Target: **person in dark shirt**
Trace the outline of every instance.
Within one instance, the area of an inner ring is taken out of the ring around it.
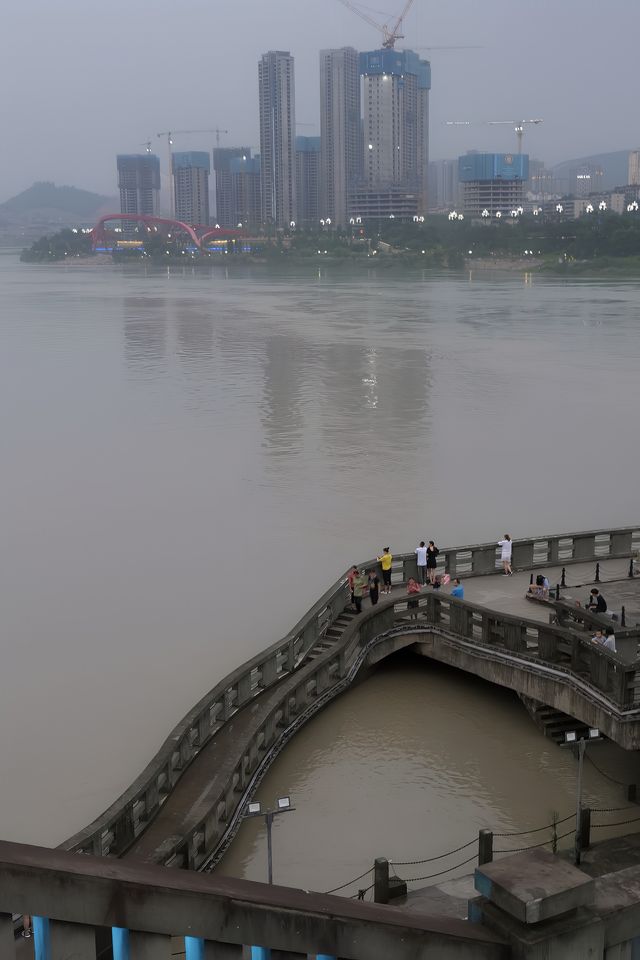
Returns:
[[[369,597],[372,605],[376,605],[378,603],[379,595],[379,589],[380,581],[378,576],[376,570],[372,569],[369,572],[368,577]]]
[[[597,588],[592,588],[590,592],[590,599],[585,608],[595,613],[602,614],[606,613],[607,609],[606,601]]]

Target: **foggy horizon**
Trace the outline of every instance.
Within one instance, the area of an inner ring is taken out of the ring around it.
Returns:
[[[269,49],[289,50],[295,59],[296,115],[301,135],[319,135],[319,50],[350,45],[361,51],[380,47],[380,34],[337,0],[247,0],[231,5],[215,0],[185,0],[179,7],[164,0],[139,0],[136,6],[116,0],[109,7],[89,6],[77,0],[62,0],[54,7],[37,0],[4,12],[0,52],[0,77],[7,94],[2,115],[0,203],[38,181],[47,180],[112,196],[117,193],[116,154],[143,153],[148,139],[166,171],[166,140],[157,138],[157,131],[222,128],[221,145],[259,145],[257,60]],[[635,114],[635,88],[631,81],[640,9],[622,0],[613,0],[604,8],[594,0],[539,0],[534,9],[520,0],[472,0],[455,0],[446,7],[424,0],[415,0],[397,47],[414,49],[432,63],[431,122],[431,159],[454,158],[470,149],[504,152],[516,150],[515,135],[510,126],[488,127],[482,121],[542,117],[543,124],[525,129],[523,151],[551,165],[574,157],[639,147],[640,135],[628,122]],[[212,149],[215,134],[176,135],[173,150]],[[383,0],[365,11],[380,22],[391,20],[402,6],[401,0]],[[476,121],[473,127],[447,127],[447,119]],[[427,46],[469,46],[473,49],[427,50]]]

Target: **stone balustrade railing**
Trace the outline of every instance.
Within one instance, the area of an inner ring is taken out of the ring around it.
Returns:
[[[106,956],[119,960],[186,955],[186,960],[262,958],[297,960],[322,957],[326,960],[415,960],[426,956],[467,960],[505,960],[511,954],[502,938],[479,924],[451,918],[427,918],[413,911],[254,882],[87,857],[78,857],[64,851],[0,842],[0,956],[8,959],[26,955],[23,942],[15,943],[12,914],[32,916],[35,936],[35,956],[40,960],[94,959]]]
[[[395,627],[397,616],[402,617],[402,602],[380,604],[349,627],[334,653],[307,663],[306,656],[348,604],[346,574],[337,581],[286,636],[221,680],[176,726],[154,758],[127,791],[95,821],[62,844],[63,849],[99,855],[122,855],[155,817],[189,763],[232,716],[260,694],[278,687],[287,678],[293,678],[267,717],[246,744],[238,744],[238,760],[224,793],[220,796],[206,820],[175,845],[163,851],[162,862],[198,868],[232,832],[240,798],[256,784],[266,756],[289,736],[293,721],[320,708],[326,697],[338,694],[355,662],[372,638]],[[482,610],[447,597],[430,595],[420,600],[433,605],[425,608],[427,619],[480,643],[487,643],[526,655],[529,639],[535,635],[541,657],[553,663],[565,662],[570,647],[573,666],[585,667],[585,657],[594,687],[624,708],[635,702],[635,672],[630,664],[621,666],[602,654],[592,663],[593,652],[583,649],[569,631]],[[530,569],[618,557],[630,557],[640,542],[640,532],[636,527],[513,541],[513,568]],[[465,577],[493,574],[500,567],[499,550],[494,543],[441,550],[438,560],[441,569]],[[414,552],[394,556],[393,577],[395,583],[416,575],[416,560]],[[361,566],[376,566],[375,559]]]

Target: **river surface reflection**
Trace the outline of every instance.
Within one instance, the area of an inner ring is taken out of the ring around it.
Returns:
[[[53,845],[102,811],[139,773],[177,720],[225,673],[286,632],[342,569],[389,543],[398,552],[429,536],[447,545],[491,539],[508,530],[515,536],[633,522],[637,501],[636,407],[639,336],[636,283],[571,282],[511,276],[298,270],[277,274],[258,268],[150,271],[97,265],[26,266],[0,256],[0,408],[2,412],[3,480],[0,502],[3,659],[0,704],[0,757],[3,767],[3,836]],[[377,728],[371,765],[379,779],[362,787],[373,823],[379,825],[399,782],[407,805],[423,811],[422,784],[441,768],[411,748],[431,726],[420,712],[447,684],[428,694],[410,674],[399,702],[389,693],[361,712],[349,705],[367,697],[365,683],[311,725],[331,760],[348,768],[349,731],[344,711],[352,711],[356,731]],[[498,753],[475,742],[479,774],[459,754],[461,739],[452,718],[439,729],[438,747],[450,772],[437,783],[458,796],[455,778],[470,775],[484,816],[515,817],[505,800],[484,797],[489,784],[505,789],[498,771],[482,779]],[[467,687],[459,681],[451,700],[476,738],[479,710],[466,710]],[[331,783],[325,771],[303,768],[297,743],[292,749],[300,782]],[[530,723],[517,704],[505,708],[516,720],[495,725],[511,737]],[[281,830],[295,832],[314,807],[306,796]],[[377,754],[397,749],[402,759],[380,768]],[[482,688],[489,714],[503,695]],[[344,846],[344,858],[360,862],[363,847]],[[458,820],[471,816],[471,801],[460,796]],[[251,871],[247,849],[236,854],[239,869]],[[432,791],[435,812],[452,806]],[[393,835],[391,849],[411,846]]]

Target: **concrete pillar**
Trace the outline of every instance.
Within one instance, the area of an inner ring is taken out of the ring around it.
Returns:
[[[513,544],[512,560],[512,564],[515,569],[529,569],[533,566],[534,546],[533,540],[532,541],[518,542]]]
[[[263,663],[261,672],[262,674],[262,686],[265,687],[272,685],[276,680],[278,675],[277,672],[277,660],[275,654]]]
[[[573,559],[585,561],[588,560],[595,560],[595,539],[594,535],[588,535],[586,536],[577,536],[573,538]]]
[[[385,858],[376,858],[374,865],[374,902],[387,904],[389,901],[389,861]]]
[[[612,533],[610,539],[610,556],[614,557],[629,556],[632,551],[632,531],[624,531],[626,532]]]
[[[251,683],[251,676],[250,672],[248,672],[238,680],[237,687],[237,698],[238,706],[246,704],[252,698]]]
[[[496,557],[496,550],[494,546],[482,547],[477,548],[472,551],[472,572],[477,575],[488,574],[493,574],[496,569],[495,563]]]
[[[480,866],[493,861],[493,832],[487,829],[482,829],[479,831],[478,846],[478,863]]]
[[[316,674],[316,694],[318,695],[331,686],[331,682],[328,663],[319,668]]]
[[[412,577],[416,580],[418,575],[417,562],[417,558],[414,554],[412,557],[408,557],[403,560],[403,579],[405,583]]]

